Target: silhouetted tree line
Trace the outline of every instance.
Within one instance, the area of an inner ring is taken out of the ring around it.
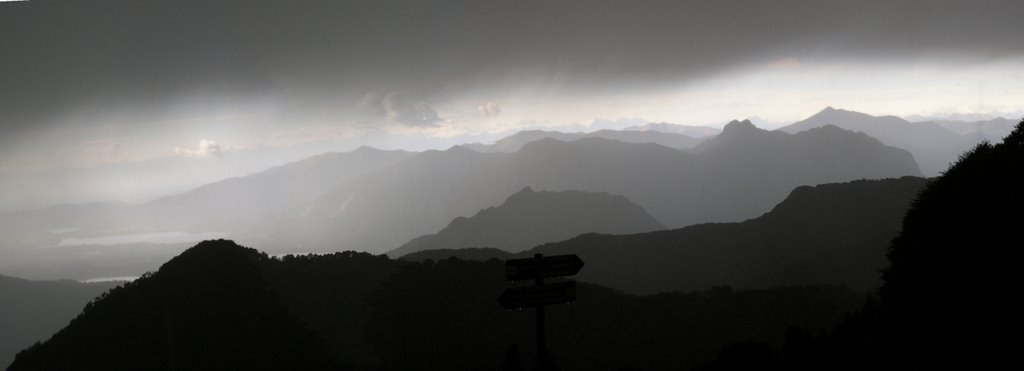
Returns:
[[[749,339],[778,342],[792,323],[815,328],[832,326],[842,319],[842,315],[864,299],[845,287],[796,287],[761,290],[735,291],[726,286],[704,291],[663,293],[649,296],[634,296],[592,284],[578,283],[576,303],[547,307],[547,344],[555,365],[564,370],[679,369],[713,358],[718,348],[732,341]],[[369,302],[374,308],[367,330],[367,340],[381,356],[384,366],[391,369],[514,369],[517,364],[530,369],[536,363],[534,351],[534,314],[533,310],[505,311],[496,302],[498,295],[508,286],[504,281],[504,262],[497,260],[482,262],[449,259],[435,262],[430,259],[421,264],[407,264],[370,296]]]
[[[756,346],[736,344],[723,348],[716,362],[704,366],[705,371],[741,369],[743,362],[752,362],[762,369],[812,370],[941,369],[1019,369],[1024,367],[1020,354],[1024,346],[1024,268],[1024,171],[1024,124],[1024,120],[999,144],[983,143],[966,153],[942,175],[924,189],[906,213],[901,234],[891,242],[888,254],[891,266],[884,271],[879,302],[870,301],[832,330],[815,334],[796,328],[790,330],[780,351],[761,343]]]
[[[496,259],[484,262],[451,259],[413,263],[362,253],[345,252],[328,255],[271,257],[224,240],[204,242],[166,263],[156,272],[113,290],[88,305],[78,317],[49,340],[20,352],[10,370],[160,369],[531,369],[535,365],[533,312],[503,310],[496,300],[504,288],[504,263]],[[725,286],[703,291],[666,293],[641,297],[590,284],[579,283],[577,303],[548,308],[548,344],[553,361],[560,369],[677,369],[712,359],[721,346],[737,341],[779,342],[790,324],[817,328],[833,326],[863,298],[845,287],[797,287],[737,292]]]

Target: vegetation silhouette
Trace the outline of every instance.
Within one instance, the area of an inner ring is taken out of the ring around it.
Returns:
[[[164,264],[159,271],[108,293],[91,303],[76,319],[50,339],[19,353],[11,370],[142,369],[517,369],[533,368],[536,363],[534,352],[519,352],[534,347],[533,311],[506,312],[496,301],[505,286],[503,261],[426,260],[420,264],[352,251],[327,255],[270,257],[227,241],[206,241]],[[778,344],[790,324],[816,328],[834,326],[861,300],[861,295],[844,287],[826,286],[737,291],[725,286],[706,291],[664,293],[650,296],[635,296],[591,284],[578,284],[579,302],[547,308],[548,348],[554,362],[560,369],[676,369],[711,360],[718,348],[735,341],[750,340]]]
[[[1021,230],[1024,223],[1024,120],[999,144],[983,143],[961,157],[958,162],[924,190],[906,215],[902,232],[892,243],[888,256],[892,264],[885,272],[880,294],[882,299],[882,320],[889,331],[885,359],[892,368],[907,366],[929,366],[988,368],[1024,365],[1018,354],[1024,345],[1024,323],[1020,315],[1024,302],[1024,235]]]
[[[260,265],[269,259],[266,255],[225,240],[203,242],[163,265],[158,273],[142,277],[135,281],[113,289],[88,305],[77,318],[47,341],[19,353],[8,370],[124,370],[327,369],[337,369],[337,362],[314,332],[303,327],[268,288],[261,276]]]
[[[737,291],[725,286],[706,291],[664,293],[648,296],[635,296],[581,281],[577,285],[577,301],[572,304],[546,307],[547,350],[556,365],[563,370],[680,369],[711,360],[718,348],[733,341],[752,340],[779,344],[790,324],[797,323],[810,328],[831,327],[838,323],[846,312],[860,304],[862,297],[849,289],[835,286],[799,287]],[[403,263],[399,271],[370,296],[369,303],[374,309],[367,327],[367,339],[388,369],[499,369],[513,363],[509,343],[514,344],[522,365],[537,365],[536,353],[517,351],[534,346],[534,314],[533,310],[505,311],[497,302],[498,296],[507,286],[504,280],[504,262],[496,259],[484,262],[447,259],[440,261],[427,260],[421,263]]]
[[[983,143],[962,155],[956,163],[923,190],[906,213],[901,233],[891,241],[888,254],[891,266],[884,270],[880,301],[870,300],[831,331],[813,335],[801,329],[791,329],[780,352],[760,355],[759,364],[792,370],[963,369],[1018,369],[1024,366],[1019,354],[1024,344],[1024,323],[1020,319],[1024,288],[1024,237],[1021,233],[1024,217],[1023,178],[1020,171],[1024,168],[1024,120],[999,144]],[[728,369],[741,355],[723,350],[715,362],[706,369]]]

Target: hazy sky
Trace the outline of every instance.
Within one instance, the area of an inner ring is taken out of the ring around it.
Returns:
[[[439,146],[524,127],[553,127],[602,119],[639,118],[685,124],[713,124],[753,116],[780,123],[802,119],[829,105],[873,114],[1018,113],[1024,98],[1024,7],[1017,1],[411,1],[76,1],[0,2],[0,206],[0,210],[35,205],[46,200],[141,199],[188,186],[169,184],[187,177],[195,183],[248,172],[316,152],[365,144],[396,147]],[[54,175],[83,174],[98,179],[94,183],[53,186]],[[23,197],[18,192],[36,191],[46,182],[49,196]],[[119,189],[109,194],[71,192],[83,189]],[[250,153],[246,160],[225,161],[234,153]]]

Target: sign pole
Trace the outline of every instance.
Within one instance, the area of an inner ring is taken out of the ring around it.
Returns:
[[[545,257],[538,253],[532,258],[506,260],[506,281],[511,282],[533,280],[535,285],[507,288],[497,300],[507,310],[535,307],[536,323],[537,369],[546,370],[551,364],[546,348],[545,337],[545,305],[569,303],[575,302],[575,281],[569,281],[544,284],[545,278],[571,276],[577,274],[584,264],[577,255],[562,255]]]
[[[545,328],[545,316],[544,305],[540,305],[536,307],[536,327],[537,325],[536,334],[537,338],[536,342],[537,348],[537,364],[542,366],[545,359],[546,352],[545,341],[545,336],[544,332]],[[535,279],[535,284],[539,286],[543,285],[544,277],[539,277]],[[544,257],[539,252],[534,257],[538,259]]]

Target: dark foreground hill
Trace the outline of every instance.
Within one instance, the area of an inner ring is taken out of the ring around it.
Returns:
[[[1024,178],[1020,175],[1024,166],[1024,121],[998,145],[983,144],[966,154],[938,180],[927,188],[907,213],[901,234],[891,243],[889,258],[893,265],[885,272],[885,283],[881,289],[884,324],[890,335],[886,356],[893,369],[914,365],[1017,369],[1024,366],[1019,352],[1024,346],[1024,323],[1021,319],[1021,310],[1024,306],[1024,237]]]
[[[315,333],[303,327],[268,288],[262,277],[261,266],[270,258],[226,241],[207,241],[187,251],[163,265],[158,273],[114,289],[85,307],[81,314],[49,340],[19,353],[9,370],[64,370],[87,369],[93,370],[250,369],[334,369],[338,364]]]
[[[769,212],[759,217],[739,223],[704,224],[673,230],[627,235],[587,234],[563,241],[539,246],[518,255],[523,258],[540,252],[546,255],[577,254],[586,262],[586,269],[579,274],[579,279],[635,293],[650,293],[675,290],[696,290],[725,285],[741,288],[766,288],[776,286],[815,284],[844,284],[859,290],[872,290],[880,284],[880,270],[886,266],[885,245],[899,232],[900,222],[907,207],[927,181],[917,177],[904,177],[899,179],[865,180],[794,189],[786,199]],[[410,260],[455,256],[468,259],[482,257],[488,250],[463,253],[458,249],[412,255],[404,258]]]
[[[36,342],[45,340],[54,333],[68,324],[87,303],[121,282],[82,283],[70,280],[54,281],[32,281],[0,275],[0,368],[6,368],[14,358],[16,352]]]
[[[751,346],[730,347],[710,369],[729,369],[744,362],[758,364],[760,369],[815,370],[999,369],[1021,369],[1024,365],[1019,351],[1024,348],[1024,324],[1020,315],[1024,302],[1024,236],[1020,231],[1024,221],[1023,179],[1019,173],[1024,167],[1024,121],[1000,145],[982,144],[962,156],[958,162],[925,189],[907,212],[899,235],[892,240],[888,255],[891,265],[885,272],[880,305],[866,305],[859,315],[853,316],[829,333],[818,336],[791,334],[779,352],[762,345],[757,352],[743,351]]]
[[[159,271],[114,290],[87,306],[70,324],[47,341],[20,352],[10,370],[265,369],[498,369],[515,364],[527,367],[533,365],[533,311],[504,311],[495,300],[506,287],[503,263],[497,259],[484,262],[449,260],[412,263],[359,253],[273,258],[224,240],[203,242],[163,265]],[[716,349],[731,342],[749,340],[776,342],[790,325],[818,328],[836,325],[845,313],[863,300],[859,294],[842,287],[798,287],[736,292],[725,286],[706,291],[637,297],[590,284],[579,284],[576,303],[548,308],[548,345],[556,363],[564,369],[616,370],[625,368],[677,369],[713,359]]]
[[[663,225],[650,216],[644,209],[622,196],[580,191],[538,192],[528,187],[508,197],[501,205],[485,209],[468,218],[458,217],[438,233],[419,237],[387,253],[394,258],[418,251],[447,248],[491,247],[510,252],[518,252],[546,242],[559,241],[590,232],[596,233],[623,234],[645,232],[663,229]]]
[[[808,322],[811,329],[829,323],[864,299],[850,290],[840,287],[797,287],[739,291],[724,287],[697,292],[677,292],[637,297],[596,285],[580,283],[576,287],[577,302],[547,307],[547,344],[557,366],[565,370],[682,370],[710,357],[726,339],[771,339],[784,334],[789,325]],[[396,369],[443,369],[447,370],[502,369],[512,354],[518,354],[525,370],[534,364],[534,310],[506,311],[496,304],[497,297],[509,285],[504,282],[504,265],[501,261],[473,262],[452,259],[406,266],[368,299],[375,309],[368,326],[367,341]]]

